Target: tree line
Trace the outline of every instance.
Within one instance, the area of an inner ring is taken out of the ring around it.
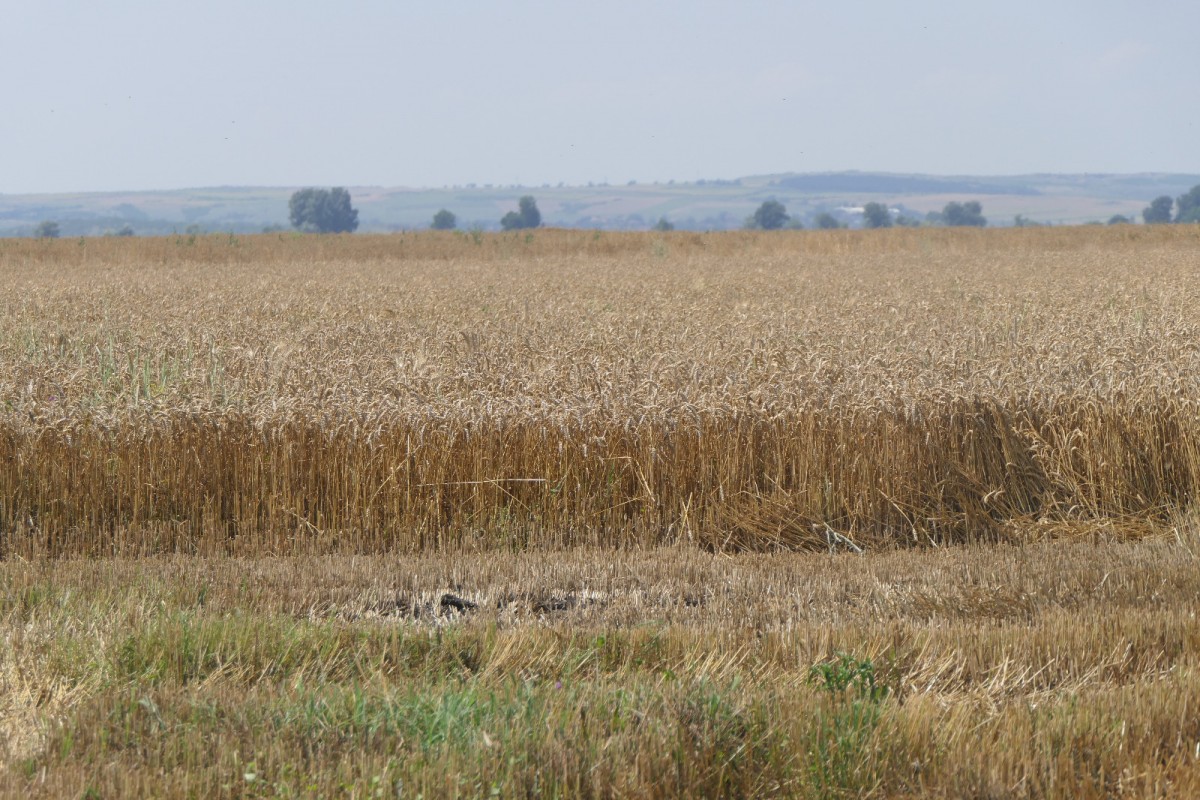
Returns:
[[[289,200],[289,217],[292,227],[303,232],[326,233],[352,233],[359,228],[358,211],[353,207],[351,196],[344,187],[330,189],[308,188],[296,191]],[[867,202],[862,209],[862,227],[870,229],[925,225],[955,227],[984,227],[988,224],[979,201],[951,201],[940,211],[929,212],[923,221],[895,213],[885,203]],[[1156,198],[1141,212],[1145,224],[1200,223],[1200,183],[1178,198],[1163,195]],[[800,220],[793,218],[781,202],[770,199],[763,202],[746,221],[745,227],[760,230],[798,229],[804,227]],[[539,228],[543,219],[534,197],[527,195],[519,198],[517,211],[508,211],[498,222],[504,231]],[[453,230],[457,228],[457,216],[447,208],[434,213],[430,228],[437,230]],[[834,229],[848,227],[847,223],[828,212],[821,212],[812,221],[813,228]],[[55,221],[44,221],[34,228],[35,238],[58,238],[61,228]],[[664,216],[653,226],[653,230],[672,231],[675,226]],[[1133,221],[1122,215],[1115,215],[1108,224],[1127,223]],[[1018,214],[1015,225],[1036,224]],[[117,235],[131,236],[135,232],[127,225]]]
[[[869,229],[889,228],[894,226],[913,227],[924,225],[958,227],[984,227],[988,223],[982,212],[982,205],[977,201],[958,202],[954,201],[946,204],[941,212],[930,212],[922,221],[900,214],[893,216],[891,209],[883,203],[873,202],[866,203],[862,209],[862,227]],[[793,220],[782,203],[772,199],[763,202],[746,222],[746,228],[762,230],[778,230],[785,227],[796,229],[804,227],[799,220]],[[828,212],[822,212],[812,221],[816,229],[835,229],[848,227],[849,225]]]
[[[352,232],[358,228],[358,211],[352,207],[350,194],[342,187],[329,190],[311,188],[300,190],[293,194],[289,202],[290,220],[293,227],[303,232],[331,233]],[[518,210],[508,212],[499,220],[503,230],[533,229],[542,226],[542,217],[533,196],[522,196],[518,202]],[[457,219],[455,214],[447,209],[442,209],[434,214],[430,228],[437,230],[453,230],[457,228]]]
[[[1179,197],[1174,199],[1167,195],[1156,197],[1142,212],[1143,221],[1147,224],[1165,224],[1172,223],[1179,224],[1200,222],[1200,183]]]
[[[357,211],[351,207],[349,193],[340,187],[331,190],[311,189],[300,190],[293,195],[289,205],[292,225],[300,231],[325,233],[354,231],[358,227]],[[984,226],[988,223],[983,216],[981,204],[976,201],[948,203],[941,212],[932,212],[926,217],[925,224],[951,226]],[[763,230],[776,230],[784,227],[803,228],[799,220],[793,220],[782,203],[772,199],[763,202],[746,223],[747,228]],[[499,221],[504,231],[539,228],[543,221],[534,197],[527,195],[519,198],[517,211],[508,211]],[[921,223],[901,215],[894,219],[889,208],[881,203],[867,203],[863,210],[863,226],[867,228],[883,228],[899,225],[917,226]],[[436,230],[453,230],[457,228],[457,216],[444,207],[434,214],[429,228]],[[847,226],[826,211],[817,216],[814,225],[820,229],[842,228]],[[664,216],[653,226],[654,230],[665,231],[674,230],[674,225]]]

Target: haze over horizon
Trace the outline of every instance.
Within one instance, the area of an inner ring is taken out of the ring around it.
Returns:
[[[5,91],[10,124],[0,130],[0,193],[155,190],[210,186],[437,186],[689,180],[776,173],[851,170],[943,174],[1198,172],[1193,143],[1200,128],[1200,106],[1184,98],[1200,5],[1176,3],[1166,12],[1114,1],[1041,4],[1020,0],[996,8],[939,1],[901,5],[873,0],[848,7],[766,0],[745,3],[617,2],[583,8],[533,0],[402,7],[378,0],[331,4],[261,0],[252,6],[221,0],[200,6],[181,2],[53,0],[10,8],[0,35],[0,67],[11,79]]]

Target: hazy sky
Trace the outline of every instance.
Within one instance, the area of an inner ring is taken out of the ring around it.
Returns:
[[[10,1],[0,22],[0,100],[0,193],[176,188],[219,185],[347,185],[424,186],[716,178],[784,171],[869,170],[944,173],[1200,171],[1200,106],[1195,85],[1200,6],[1195,0],[879,1],[603,2],[330,0],[109,0]]]

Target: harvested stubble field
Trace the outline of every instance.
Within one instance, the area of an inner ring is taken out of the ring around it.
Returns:
[[[1110,229],[614,235],[553,231],[514,235],[176,237],[153,240],[0,241],[0,566],[0,745],[9,763],[0,783],[10,794],[301,796],[583,796],[1185,796],[1200,791],[1200,675],[1196,501],[1200,460],[1200,229],[1124,227]],[[867,549],[866,556],[827,553],[831,533]]]

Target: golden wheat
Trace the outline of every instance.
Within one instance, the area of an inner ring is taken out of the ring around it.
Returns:
[[[826,529],[870,545],[1006,539],[1105,528],[1126,536],[1154,529],[1194,501],[1200,475],[1200,285],[1197,230],[1153,229],[600,235],[550,230],[523,235],[181,237],[133,241],[3,242],[0,246],[0,517],[2,553],[291,552],[686,543],[721,549],[824,548]]]

